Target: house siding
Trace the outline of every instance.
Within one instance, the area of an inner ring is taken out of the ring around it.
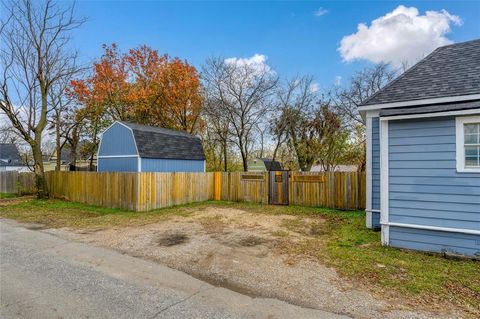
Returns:
[[[456,173],[456,156],[455,117],[438,117],[433,118],[389,121],[389,148],[388,152],[389,172],[389,222],[396,223],[421,225],[474,230],[480,230],[480,174],[470,173]],[[390,245],[397,247],[433,251],[447,251],[471,255],[479,253],[480,247],[480,236],[448,232],[395,227],[391,226],[390,231]]]
[[[138,172],[138,157],[115,157],[113,158],[99,158],[98,161],[97,171],[102,172]]]
[[[98,156],[127,155],[138,155],[133,135],[130,129],[126,127],[119,123],[115,123],[107,130],[103,133],[100,147],[99,148]]]
[[[193,160],[171,159],[163,159],[141,158],[141,171],[144,172],[204,172],[204,160]]]
[[[380,139],[379,118],[375,116],[372,120],[372,152],[371,156],[372,160],[372,195],[371,201],[373,210],[380,210]],[[372,228],[380,228],[380,212],[372,212]]]
[[[391,226],[390,229],[390,245],[395,247],[441,253],[445,252],[463,255],[474,256],[480,256],[480,236],[476,235],[427,230],[414,229],[410,228],[395,227]]]

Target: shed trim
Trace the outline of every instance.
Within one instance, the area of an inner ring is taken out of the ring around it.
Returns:
[[[455,228],[445,227],[431,226],[425,225],[411,224],[401,223],[389,222],[387,223],[381,223],[383,227],[384,226],[400,227],[405,228],[409,228],[427,230],[441,231],[448,232],[462,233],[465,234],[480,235],[480,230],[467,229]]]
[[[123,158],[140,157],[137,155],[104,155],[98,156],[97,154],[97,158]]]

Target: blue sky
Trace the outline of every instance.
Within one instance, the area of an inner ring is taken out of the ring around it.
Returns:
[[[289,77],[299,74],[312,74],[321,87],[330,87],[338,76],[345,80],[353,72],[371,61],[399,51],[394,48],[378,53],[370,46],[368,40],[378,44],[378,40],[389,39],[397,43],[408,40],[401,46],[411,52],[419,50],[422,55],[446,39],[455,43],[480,37],[480,1],[329,1],[251,1],[247,2],[181,1],[171,2],[160,1],[136,2],[120,1],[79,1],[77,5],[77,13],[90,19],[75,34],[74,43],[86,61],[100,57],[102,43],[117,43],[123,51],[141,44],[146,44],[165,53],[185,59],[199,68],[207,57],[214,56],[248,58],[256,54],[266,55],[268,64],[282,77]],[[414,21],[412,27],[424,28],[425,21],[432,21],[433,27],[417,38],[389,22],[383,24],[361,36],[353,38],[349,52],[351,61],[347,62],[338,50],[343,37],[356,33],[358,23],[364,23],[370,29],[372,21],[396,9],[399,5],[418,9],[418,16],[425,17],[425,11],[435,11],[439,14]],[[450,31],[430,31],[440,26],[445,27],[445,22]],[[385,46],[381,42],[379,51]],[[443,39],[438,39],[439,33]]]

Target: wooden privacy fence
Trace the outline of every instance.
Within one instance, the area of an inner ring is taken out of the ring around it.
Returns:
[[[33,194],[35,191],[35,178],[33,173],[27,172],[7,171],[5,172],[0,172],[0,193],[28,194]]]
[[[141,211],[206,200],[246,201],[262,203],[269,203],[269,173],[237,172],[179,173],[132,173],[110,172],[79,172],[54,171],[46,173],[50,196],[95,205]],[[289,172],[286,179],[281,183],[288,183],[287,194],[283,192],[282,196],[288,196],[288,203],[292,205],[315,206],[352,210],[365,208],[365,174],[352,172],[318,173]],[[0,175],[2,179],[1,192],[7,192],[7,185],[20,185],[16,188],[33,190],[33,173],[24,173],[30,175],[12,177],[8,176],[5,180],[3,171]]]

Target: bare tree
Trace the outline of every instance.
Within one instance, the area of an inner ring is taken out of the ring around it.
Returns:
[[[363,125],[365,124],[357,109],[360,104],[378,91],[395,78],[398,72],[394,70],[387,64],[380,63],[376,65],[368,67],[355,73],[350,79],[349,84],[347,87],[336,86],[332,91],[331,96],[332,103],[348,118],[353,126],[359,123]]]
[[[19,134],[30,146],[32,150],[38,197],[44,199],[48,194],[44,173],[41,148],[42,142],[42,135],[47,125],[47,119],[49,111],[49,93],[58,81],[72,76],[77,70],[75,61],[77,57],[76,52],[71,52],[69,48],[71,31],[83,23],[85,19],[76,19],[74,15],[74,5],[57,4],[52,0],[36,3],[30,0],[2,2],[2,10],[7,13],[7,18],[1,22],[1,38],[2,44],[0,57],[2,68],[2,74],[0,86],[1,101],[0,108],[6,115]]]
[[[215,105],[220,109],[219,113],[222,117],[229,125],[230,136],[232,137],[232,141],[237,147],[241,155],[244,172],[247,170],[247,162],[249,158],[249,154],[255,140],[256,127],[271,109],[272,103],[271,99],[278,80],[276,75],[264,64],[253,64],[238,62],[228,62],[221,58],[212,58],[208,60],[203,68],[202,77],[205,88],[209,94],[209,98],[216,102]]]
[[[11,143],[16,144],[20,139],[20,138],[16,132],[10,125],[6,126],[7,125],[2,125],[0,128],[0,143]]]
[[[75,102],[71,95],[67,93],[70,77],[66,77],[59,79],[52,87],[48,94],[50,107],[49,112],[51,115],[48,120],[49,124],[50,124],[49,129],[54,131],[55,139],[56,164],[55,168],[58,172],[61,167],[61,157],[62,151],[69,140],[70,133],[76,126],[81,125],[82,119],[79,119],[77,115],[77,111]],[[75,157],[72,153],[70,157],[74,158]],[[82,70],[78,68],[78,73]]]
[[[303,171],[309,171],[314,162],[316,157],[314,146],[315,140],[315,135],[310,122],[314,115],[314,109],[319,97],[316,91],[312,90],[312,85],[314,81],[313,77],[308,76],[296,77],[286,82],[285,86],[279,90],[277,95],[279,108],[277,117],[273,119],[272,126],[273,126],[272,133],[276,140],[276,146],[274,152],[274,157],[276,157],[277,151],[284,141],[288,141],[295,153],[298,163],[299,168]]]
[[[223,108],[220,104],[222,102],[217,99],[206,98],[204,101],[204,115],[207,126],[206,128],[207,132],[207,143],[212,149],[219,148],[221,160],[223,163],[223,170],[228,172],[228,152],[230,133],[229,123],[222,112]]]

